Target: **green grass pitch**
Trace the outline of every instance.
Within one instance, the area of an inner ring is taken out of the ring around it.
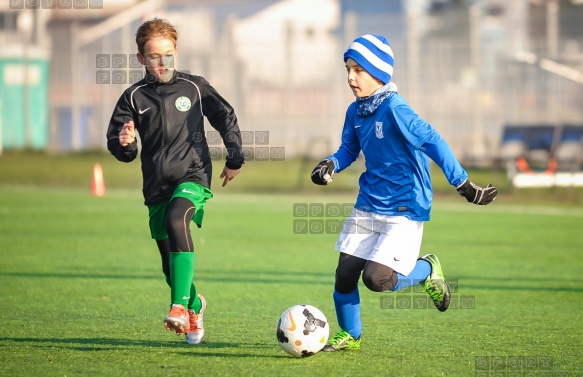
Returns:
[[[331,335],[338,330],[331,298],[337,254],[333,249],[337,234],[294,234],[294,203],[351,203],[353,196],[307,196],[231,193],[217,186],[214,199],[208,203],[203,229],[192,229],[196,250],[195,282],[209,303],[205,319],[207,342],[194,348],[163,328],[162,321],[168,310],[169,291],[164,281],[155,244],[149,237],[146,212],[139,190],[109,190],[105,197],[92,197],[86,189],[43,188],[24,186],[0,186],[0,376],[487,376],[512,372],[576,376],[583,372],[582,352],[583,282],[583,208],[517,205],[498,200],[488,207],[473,206],[458,198],[435,201],[431,222],[426,224],[422,252],[438,254],[447,278],[456,281],[458,305],[442,314],[433,308],[395,308],[407,300],[424,296],[415,292],[391,294],[370,293],[361,284],[363,345],[359,352],[320,353],[305,359],[295,359],[280,350],[274,331],[279,314],[294,304],[309,303],[323,310],[331,324]]]

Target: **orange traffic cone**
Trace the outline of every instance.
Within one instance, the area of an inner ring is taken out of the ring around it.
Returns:
[[[97,162],[94,166],[91,187],[91,191],[93,195],[97,196],[101,196],[105,195],[105,185],[103,177],[102,166],[98,163]]]

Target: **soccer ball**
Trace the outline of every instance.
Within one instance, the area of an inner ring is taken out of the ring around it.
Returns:
[[[280,347],[289,354],[295,357],[308,357],[313,355],[322,349],[328,340],[329,334],[329,326],[328,321],[324,314],[314,306],[308,305],[295,305],[286,310],[280,317],[277,324],[276,333]]]

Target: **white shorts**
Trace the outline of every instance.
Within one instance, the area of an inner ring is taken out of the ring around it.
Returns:
[[[386,216],[364,211],[353,209],[351,215],[344,221],[341,233],[336,244],[336,250],[354,256],[379,263],[389,267],[405,276],[409,274],[413,269],[419,256],[423,231],[423,222],[413,221],[403,216]]]

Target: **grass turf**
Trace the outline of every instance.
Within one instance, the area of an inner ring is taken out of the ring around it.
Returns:
[[[300,303],[314,304],[328,316],[332,333],[338,330],[331,297],[337,253],[332,250],[337,234],[295,234],[293,206],[298,203],[351,203],[353,196],[332,196],[229,194],[227,189],[215,188],[215,198],[208,203],[203,229],[193,229],[196,251],[195,283],[209,301],[205,322],[207,332],[206,343],[197,347],[188,346],[183,339],[163,330],[162,320],[168,309],[169,291],[164,281],[155,244],[149,237],[146,212],[139,190],[110,189],[105,197],[91,197],[87,189],[0,186],[0,376],[155,376],[182,375],[215,376],[463,376],[509,372],[515,369],[496,369],[500,362],[521,362],[520,373],[583,373],[581,316],[583,312],[583,239],[579,233],[583,223],[583,209],[546,206],[521,206],[498,200],[492,206],[478,207],[460,201],[436,200],[431,221],[426,224],[422,251],[438,254],[447,277],[457,282],[458,307],[442,313],[433,308],[390,309],[389,303],[404,303],[424,296],[415,292],[374,294],[361,286],[363,345],[359,352],[321,353],[306,359],[294,359],[277,346],[275,327],[278,317],[287,307]]]
[[[0,157],[0,185],[37,185],[47,187],[74,187],[88,189],[91,181],[92,170],[95,163],[101,163],[107,189],[115,189],[140,190],[142,182],[139,160],[128,164],[119,162],[108,153],[101,152],[55,155],[40,152],[20,151],[5,151]],[[298,158],[291,158],[281,161],[247,161],[241,173],[236,179],[236,183],[229,186],[228,192],[276,193],[289,194],[299,193],[314,195],[322,194],[322,187],[314,185],[310,180],[310,174],[317,161],[308,161]],[[499,194],[499,201],[528,204],[535,202],[552,204],[559,206],[574,206],[583,207],[583,187],[515,189],[510,186],[505,172],[501,170],[475,169],[468,169],[469,175],[473,182],[483,186],[490,182],[497,187]],[[358,191],[358,177],[364,169],[364,161],[360,159],[340,174],[334,175],[334,183],[325,189],[325,193],[349,193],[353,195]],[[431,164],[432,184],[434,192],[437,196],[459,199],[458,195],[445,179],[442,173],[435,164]],[[224,162],[215,160],[213,188],[220,186],[219,175]]]

